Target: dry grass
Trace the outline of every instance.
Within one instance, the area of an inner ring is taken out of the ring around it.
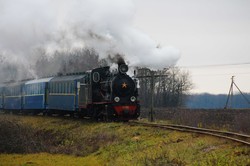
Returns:
[[[155,112],[156,112],[155,116],[157,120],[168,120],[172,122],[173,123],[198,127],[203,127],[210,128],[227,130],[241,133],[250,134],[250,111],[249,109],[243,110],[233,110],[217,109],[219,110],[213,109],[210,110],[206,109],[191,109],[171,108],[155,108]],[[148,114],[149,110],[148,109],[144,109],[141,111],[142,117],[146,118]]]
[[[96,123],[80,120],[63,118],[39,117],[0,115],[0,124],[4,124],[5,126],[0,125],[0,150],[2,154],[0,154],[0,165],[79,165],[250,165],[250,148],[237,143],[212,137],[180,132],[164,130],[139,126],[132,126],[122,123]],[[27,140],[19,145],[12,142],[14,138],[23,138],[22,141]],[[19,146],[19,150],[15,152],[17,146]],[[8,140],[12,134],[13,139]],[[5,130],[5,135],[1,132]],[[6,145],[10,146],[7,149]],[[12,149],[10,152],[8,149]]]

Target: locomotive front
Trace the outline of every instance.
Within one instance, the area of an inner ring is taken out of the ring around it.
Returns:
[[[115,113],[116,116],[124,120],[134,119],[138,118],[138,117],[140,113],[140,108],[138,98],[138,91],[137,84],[136,80],[133,80],[128,74],[127,76],[128,67],[125,63],[121,63],[119,64],[118,65],[118,73],[112,78],[111,85],[111,98],[113,101],[113,106]]]

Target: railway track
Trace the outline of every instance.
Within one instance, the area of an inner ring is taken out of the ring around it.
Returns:
[[[238,133],[223,131],[216,130],[210,129],[201,128],[188,126],[171,124],[163,124],[149,123],[134,121],[130,121],[129,124],[132,125],[140,125],[150,127],[166,129],[174,130],[184,132],[188,132],[201,134],[213,136],[230,140],[250,146],[250,141],[249,143],[250,137],[250,135],[247,135]]]

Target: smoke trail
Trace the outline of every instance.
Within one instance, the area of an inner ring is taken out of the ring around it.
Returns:
[[[100,58],[107,58],[109,55],[114,56],[118,54],[124,55],[125,61],[134,66],[139,66],[157,68],[161,68],[175,64],[178,59],[180,54],[178,50],[172,47],[167,47],[157,48],[156,43],[147,35],[132,27],[132,22],[136,10],[132,0],[77,0],[22,0],[0,0],[0,41],[1,71],[2,73],[4,64],[11,64],[20,65],[20,70],[24,70],[30,74],[35,73],[32,69],[36,61],[39,57],[35,50],[39,48],[45,49],[47,55],[52,55],[56,51],[69,51],[78,48],[94,48],[99,54]]]

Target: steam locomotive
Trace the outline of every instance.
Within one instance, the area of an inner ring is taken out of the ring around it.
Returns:
[[[68,114],[72,116],[77,116],[90,117],[99,120],[118,120],[127,121],[131,119],[137,119],[140,114],[140,107],[138,99],[138,95],[137,80],[127,75],[128,67],[125,63],[118,63],[118,69],[111,71],[110,66],[97,68],[87,72],[69,74],[46,78],[17,82],[13,82],[6,84],[0,85],[0,109],[7,113],[11,112],[14,113],[30,114],[28,113],[37,114],[42,113],[45,115],[58,114],[63,115]]]

